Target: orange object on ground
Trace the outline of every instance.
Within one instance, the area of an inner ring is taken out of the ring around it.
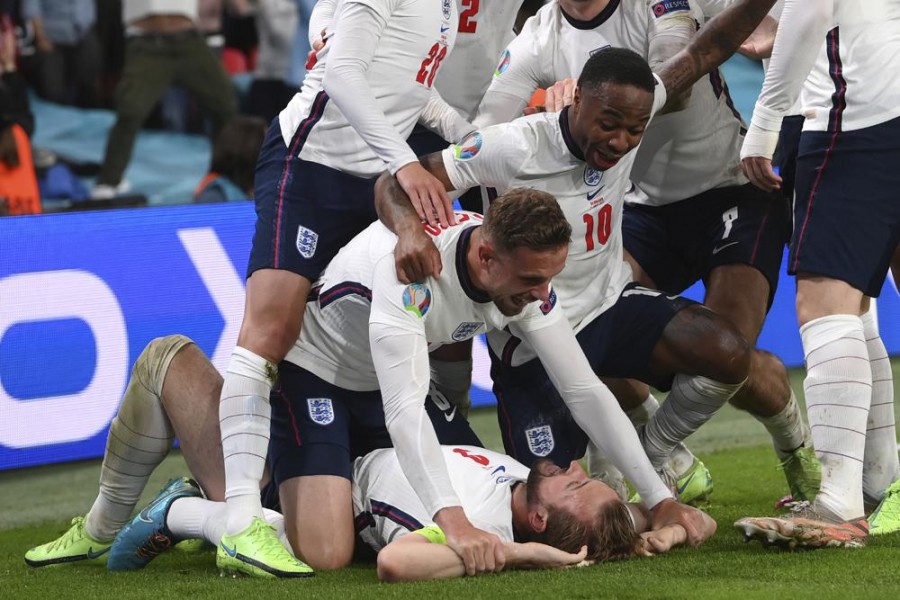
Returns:
[[[0,199],[5,197],[10,215],[40,214],[42,211],[39,190],[36,177],[29,138],[24,129],[17,124],[11,126],[16,143],[20,164],[16,167],[11,167],[0,161]]]

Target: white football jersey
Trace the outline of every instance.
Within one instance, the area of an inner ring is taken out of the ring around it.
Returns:
[[[364,4],[378,13],[387,22],[373,56],[359,58],[367,63],[366,79],[377,107],[403,140],[408,137],[426,105],[434,80],[443,61],[453,48],[458,20],[456,4],[453,0],[339,0],[329,30],[329,35],[340,31],[342,8],[353,3]],[[289,145],[297,133],[302,146],[299,151],[300,158],[325,165],[359,177],[372,177],[385,170],[385,162],[354,128],[325,92],[325,75],[329,52],[332,46],[328,43],[318,52],[316,65],[307,73],[301,90],[279,115],[284,142]]]
[[[499,65],[481,108],[492,106],[490,115],[479,114],[476,125],[497,121],[490,97],[493,93],[516,97],[521,103],[496,101],[497,105],[510,107],[502,120],[508,120],[517,116],[536,88],[549,86],[562,79],[578,77],[586,61],[593,52],[609,46],[631,49],[649,60],[650,44],[662,19],[673,18],[691,8],[686,0],[612,0],[607,8],[591,22],[574,21],[564,14],[556,2],[549,3],[527,22],[519,36],[510,44]],[[747,183],[741,172],[739,154],[744,126],[728,95],[723,76],[717,69],[694,85],[688,107],[679,112],[658,116],[646,131],[631,174],[637,188],[627,201],[657,205],[666,204],[690,197],[712,188]],[[691,14],[702,19],[698,10]]]
[[[469,121],[473,119],[483,96],[491,82],[495,67],[503,50],[514,37],[513,26],[523,0],[458,0],[459,26],[454,51],[447,57],[436,79],[435,86],[445,101]]]
[[[502,193],[511,188],[528,187],[547,192],[556,198],[572,228],[572,238],[565,267],[552,281],[562,307],[574,331],[579,331],[616,301],[624,286],[632,280],[632,272],[623,259],[621,226],[624,198],[631,185],[629,177],[637,150],[630,151],[613,168],[606,171],[595,171],[585,163],[579,149],[569,135],[565,110],[560,113],[542,113],[479,130],[462,142],[443,151],[443,163],[454,187],[461,190],[481,185]],[[487,336],[492,347],[500,356],[510,334],[498,329]],[[535,357],[522,343],[516,350],[513,359],[514,366]],[[654,113],[666,103],[665,87],[658,82],[653,107]]]
[[[436,525],[402,471],[394,448],[374,451],[355,460],[352,473],[352,491],[354,515],[359,536],[377,552],[395,539],[415,530]],[[474,526],[496,535],[504,542],[514,542],[513,535],[511,502],[513,485],[527,480],[529,469],[507,455],[472,446],[442,446],[442,451],[453,487],[461,501],[465,513]]]
[[[820,131],[850,131],[875,125],[900,116],[900,0],[867,0],[863,2],[852,2],[845,0],[833,0],[834,27],[825,37],[825,59],[820,54],[811,73],[803,87],[801,112],[806,118],[803,130]],[[804,44],[822,44],[820,40],[803,40]]]
[[[369,343],[369,323],[374,322],[389,325],[397,332],[424,334],[430,352],[443,345],[466,340],[490,329],[501,329],[514,322],[520,331],[535,331],[564,319],[556,307],[555,293],[547,303],[531,302],[520,314],[510,317],[503,315],[493,302],[471,282],[465,259],[471,233],[483,218],[476,213],[457,212],[457,224],[446,229],[425,227],[441,253],[443,269],[439,279],[429,278],[422,284],[404,285],[397,280],[393,252],[397,237],[379,222],[373,223],[344,247],[330,263],[314,286],[315,301],[308,302],[300,337],[286,356],[287,360],[342,388],[355,391],[370,391],[379,389]],[[415,350],[410,347],[410,361]]]

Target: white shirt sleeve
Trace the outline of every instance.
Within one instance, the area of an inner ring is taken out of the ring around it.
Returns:
[[[578,424],[590,438],[637,489],[646,505],[651,508],[661,501],[672,496],[653,468],[643,449],[633,426],[610,391],[594,374],[567,321],[560,321],[552,325],[532,332],[518,330],[515,323],[509,325],[515,336],[521,337],[533,347],[552,381]]]
[[[503,53],[490,85],[482,100],[473,123],[477,128],[510,121],[522,115],[536,89],[552,85],[556,81],[547,81],[541,52],[537,44],[537,38],[531,33],[535,18],[527,21],[522,31],[509,45]]]
[[[448,176],[455,190],[466,190],[477,186],[494,187],[504,191],[509,184],[522,169],[522,165],[531,158],[537,144],[534,140],[531,144],[522,128],[514,128],[507,124],[501,124],[473,132],[460,142],[442,151],[443,162]]]
[[[386,163],[391,173],[395,174],[398,169],[417,160],[416,155],[378,107],[366,76],[366,72],[373,57],[391,8],[398,0],[391,0],[386,10],[378,11],[370,5],[356,0],[345,2],[337,19],[335,34],[327,41],[330,46],[324,78],[324,89],[351,125],[380,158]]]
[[[654,11],[654,4],[648,8],[650,20],[648,62],[653,69],[676,54],[688,44],[696,32],[697,28],[691,9],[691,3],[685,2],[672,2],[674,8],[658,16]],[[693,4],[697,0],[692,0]]]
[[[462,116],[443,99],[436,88],[432,88],[426,106],[419,118],[419,123],[436,133],[444,139],[452,143],[460,141],[476,128]]]
[[[376,263],[372,291],[372,306],[369,325],[370,346],[384,406],[385,421],[402,470],[431,517],[442,508],[461,505],[452,485],[443,455],[435,432],[424,406],[429,387],[430,371],[424,320],[429,314],[420,317],[404,307],[404,291],[417,285],[416,293],[421,294],[420,298],[431,293],[427,283],[406,286],[397,281],[392,254]]]
[[[334,15],[334,12],[337,4],[337,0],[318,0],[315,5],[309,18],[308,31],[308,38],[311,49],[315,41],[320,38],[321,32],[328,29]]]
[[[779,132],[783,116],[788,114],[796,101],[822,47],[822,42],[833,23],[833,0],[785,0],[772,55],[761,92],[756,104],[751,122],[751,131]],[[760,153],[748,154],[742,151],[742,156],[763,156],[771,150],[765,147]]]

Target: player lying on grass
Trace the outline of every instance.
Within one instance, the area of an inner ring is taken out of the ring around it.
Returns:
[[[66,563],[97,563],[105,559],[113,537],[129,517],[151,472],[164,459],[176,432],[186,462],[208,498],[224,498],[224,471],[214,406],[223,380],[202,352],[188,338],[178,335],[153,340],[139,357],[111,429],[100,479],[100,492],[87,517],[77,517],[63,537],[28,551],[25,561],[35,567]],[[585,559],[602,560],[626,556],[633,551],[658,553],[687,540],[685,530],[676,524],[648,533],[649,513],[642,505],[622,504],[606,484],[588,479],[576,462],[564,470],[544,460],[530,471],[509,457],[473,446],[442,447],[452,481],[473,521],[502,538],[508,568],[548,568],[575,564]],[[353,506],[360,537],[377,550],[384,549],[378,559],[379,576],[387,581],[459,576],[465,573],[464,562],[447,545],[422,545],[440,540],[440,535],[401,471],[394,449],[376,451],[354,462]],[[201,499],[199,487],[185,478],[171,482],[155,500],[136,517],[117,540],[117,561],[133,568],[141,566],[182,538],[203,538],[218,545],[224,532],[224,503]],[[209,509],[201,522],[183,518],[178,507]],[[169,433],[159,438],[148,438],[139,431],[161,429]],[[266,517],[276,524],[284,522],[281,515],[269,510]],[[703,514],[704,523],[714,529],[713,519]],[[404,534],[427,527],[415,537]],[[637,540],[635,531],[642,531],[643,544]],[[124,475],[131,486],[121,486]]]
[[[352,459],[372,449],[394,445],[404,472],[434,520],[447,534],[448,545],[464,558],[468,571],[501,570],[504,559],[499,537],[480,531],[478,545],[459,545],[446,522],[461,524],[474,531],[449,480],[437,440],[458,444],[471,442],[471,433],[447,430],[456,422],[452,405],[444,417],[428,420],[425,403],[429,388],[429,350],[474,336],[486,328],[508,327],[532,343],[581,426],[626,472],[651,509],[654,526],[681,523],[694,545],[714,532],[701,512],[676,503],[655,473],[613,397],[590,370],[566,321],[560,315],[548,283],[564,263],[571,231],[555,200],[546,193],[516,189],[495,200],[484,219],[473,213],[459,213],[457,226],[429,229],[447,265],[443,278],[405,287],[395,279],[393,251],[395,238],[379,223],[359,235],[332,261],[316,288],[317,300],[309,303],[300,339],[280,368],[280,379],[273,410],[270,458],[289,537],[296,554],[314,566],[334,569],[350,563],[354,541],[351,506],[350,472]],[[220,544],[217,560],[221,568],[257,575],[284,575],[277,566],[246,560],[243,543],[228,536]],[[154,439],[164,437],[164,431],[137,429]],[[119,488],[133,486],[124,476]]]

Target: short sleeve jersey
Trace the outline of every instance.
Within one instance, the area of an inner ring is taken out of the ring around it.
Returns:
[[[300,337],[286,356],[287,360],[342,388],[357,391],[378,390],[378,385],[369,343],[369,322],[375,322],[389,326],[399,333],[424,335],[430,352],[444,345],[467,340],[487,330],[504,328],[513,322],[524,332],[541,329],[564,318],[558,308],[555,292],[546,303],[531,302],[517,316],[504,316],[484,292],[473,284],[466,261],[471,235],[483,218],[476,213],[460,212],[456,214],[457,224],[446,229],[426,227],[441,254],[443,270],[439,279],[429,278],[422,283],[407,285],[397,280],[393,252],[397,237],[379,222],[374,223],[355,238],[333,259],[313,288],[313,300],[308,302]]]
[[[340,30],[340,11],[345,4],[357,2],[372,8],[386,23],[373,57],[359,57],[369,61],[366,77],[376,103],[390,123],[404,139],[408,137],[425,107],[435,78],[442,62],[453,48],[458,18],[455,0],[339,0],[332,25],[335,32]],[[280,124],[285,143],[304,160],[315,162],[361,177],[375,176],[385,169],[385,164],[352,126],[324,91],[324,79],[329,47],[326,42],[315,66],[306,76],[301,90],[280,114]]]
[[[447,57],[436,79],[435,85],[445,101],[469,121],[473,119],[483,96],[489,85],[501,53],[514,36],[513,28],[517,14],[524,0],[459,0],[459,27],[453,52]]]
[[[658,116],[646,131],[640,149],[635,158],[631,177],[636,185],[635,193],[629,196],[629,202],[659,205],[685,199],[715,187],[747,183],[740,170],[739,152],[743,137],[744,125],[731,100],[724,79],[716,69],[693,86],[689,104],[683,111]],[[520,34],[507,48],[488,91],[513,95],[522,100],[528,99],[537,87],[546,87],[564,78],[577,78],[592,53],[609,46],[629,49],[648,59],[650,44],[663,21],[688,11],[699,20],[703,16],[685,0],[611,0],[607,8],[591,21],[576,21],[564,13],[556,2],[550,2],[528,21]]]
[[[377,551],[395,539],[417,529],[435,525],[432,516],[428,514],[400,467],[395,450],[385,449],[372,452],[354,462],[352,477],[353,508],[358,533],[363,540]],[[442,450],[452,485],[462,503],[462,507],[473,525],[496,535],[504,542],[513,542],[511,501],[513,485],[527,480],[528,468],[508,456],[481,448],[469,446],[443,446]]]
[[[572,237],[564,270],[552,280],[565,314],[576,333],[615,302],[623,288],[632,278],[631,270],[623,260],[621,225],[624,198],[631,185],[629,174],[634,161],[636,149],[627,154],[611,169],[599,172],[587,165],[568,130],[567,109],[559,113],[539,114],[492,126],[473,133],[460,143],[443,151],[443,162],[452,184],[458,189],[466,189],[480,185],[495,189],[500,194],[511,188],[526,187],[548,192],[556,198],[572,228]],[[503,331],[489,333],[489,339],[495,350],[503,348],[509,334]],[[654,99],[653,113],[665,104],[665,88],[658,82]]]

